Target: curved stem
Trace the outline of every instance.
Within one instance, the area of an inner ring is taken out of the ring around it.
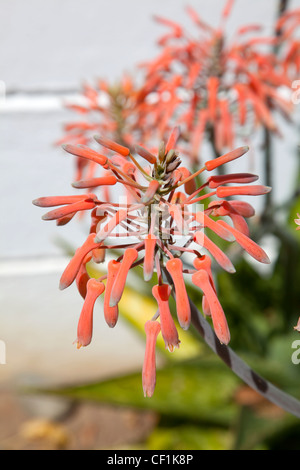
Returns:
[[[231,348],[223,344],[221,344],[209,324],[197,309],[191,300],[190,301],[192,324],[207,344],[233,372],[247,384],[271,402],[300,419],[300,401],[276,387],[249,367]]]
[[[299,418],[300,418],[300,401],[279,389],[257,373],[249,366],[229,347],[220,343],[212,328],[208,322],[198,310],[190,298],[189,300],[191,311],[191,320],[192,324],[196,330],[201,336],[207,344],[234,373],[248,385],[268,400],[286,411]],[[173,286],[172,280],[168,272],[164,268],[164,273],[170,285]],[[172,295],[175,299],[174,287],[172,290]]]

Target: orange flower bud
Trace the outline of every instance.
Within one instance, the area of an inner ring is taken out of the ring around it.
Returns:
[[[264,250],[251,239],[249,237],[230,226],[223,220],[219,220],[218,223],[227,228],[232,232],[235,237],[237,242],[248,254],[258,261],[265,264],[269,264],[270,260]]]
[[[252,186],[227,187],[219,186],[216,190],[216,192],[217,196],[221,198],[230,196],[235,195],[262,195],[267,193],[271,191],[271,188],[267,186],[259,185],[254,185]]]
[[[145,239],[145,247],[144,266],[143,271],[144,275],[144,279],[145,281],[149,281],[152,277],[154,268],[154,264],[155,250],[157,238],[152,234],[148,234],[146,238]]]
[[[247,173],[236,173],[234,174],[221,175],[217,175],[211,176],[208,180],[208,184],[209,188],[214,189],[221,185],[229,183],[240,183],[245,184],[253,182],[257,180],[259,176]]]
[[[223,155],[212,160],[207,161],[205,164],[206,170],[211,171],[220,166],[231,161],[240,157],[246,153],[249,149],[249,147],[248,146],[245,146],[238,148]]]
[[[141,199],[141,202],[146,204],[148,202],[152,200],[154,196],[160,185],[158,181],[156,180],[152,180],[149,184],[149,185],[147,189]]]
[[[215,291],[211,285],[207,271],[201,270],[196,273],[192,275],[192,282],[203,291],[209,305],[209,310],[210,310],[214,328],[214,330],[221,343],[228,344],[230,340],[230,334],[226,318],[223,310],[217,296]]]
[[[129,155],[130,154],[130,150],[127,148],[105,137],[97,135],[98,136],[94,136],[94,138],[98,143],[111,150],[125,157]]]
[[[135,149],[138,154],[139,155],[150,163],[152,164],[156,163],[157,158],[146,149],[136,144]]]
[[[95,243],[94,241],[95,237],[95,233],[93,233],[88,236],[86,240],[82,246],[76,250],[74,255],[61,276],[59,288],[62,290],[70,286],[75,279],[78,272],[85,256],[89,253],[94,249],[100,247],[101,243]]]
[[[170,274],[174,283],[175,292],[176,296],[176,304],[177,316],[180,326],[185,330],[189,328],[191,319],[191,313],[189,301],[187,294],[184,280],[182,270],[183,272],[183,267],[182,262],[179,258],[175,258],[167,261],[166,268]]]
[[[80,202],[83,200],[96,199],[96,195],[94,194],[86,194],[84,195],[80,194],[82,195],[61,196],[57,196],[43,197],[33,200],[32,203],[37,206],[42,207],[50,207],[63,205],[72,204],[76,202]]]
[[[62,145],[63,149],[67,152],[76,156],[90,160],[101,165],[102,166],[107,164],[107,157],[104,156],[93,150],[88,147],[81,145],[75,146],[77,145],[66,144],[68,145]]]
[[[91,343],[93,328],[93,310],[96,299],[105,291],[105,287],[103,283],[91,278],[87,284],[87,292],[83,306],[80,316],[77,329],[77,347],[86,346]]]
[[[205,214],[205,212],[198,212],[195,217],[196,221],[203,225],[203,227],[207,227],[217,234],[220,237],[225,240],[230,242],[234,241],[234,237],[230,231],[226,230],[222,230],[224,227],[220,230],[220,225],[215,222],[215,221]]]
[[[77,181],[73,183],[72,184],[73,187],[78,189],[85,188],[89,188],[101,186],[105,185],[115,185],[117,182],[117,178],[113,175],[109,175],[107,176],[101,177],[89,179],[90,180],[85,180]]]
[[[170,135],[167,143],[165,149],[165,153],[167,154],[170,150],[175,149],[177,141],[180,135],[180,128],[181,127],[177,126],[175,127],[174,127]]]
[[[112,307],[116,306],[120,300],[124,290],[127,276],[129,270],[134,262],[138,256],[138,251],[134,248],[126,248],[123,258],[120,264],[120,268],[116,276],[111,292],[109,306]]]
[[[234,273],[235,269],[230,260],[223,251],[204,234],[205,233],[200,232],[196,232],[194,235],[194,241],[208,250],[222,268],[226,271],[230,273]]]
[[[83,199],[83,200],[70,204],[67,205],[54,210],[47,213],[42,216],[42,219],[46,221],[51,220],[59,219],[74,213],[81,211],[93,209],[96,205],[94,201],[87,199]]]
[[[178,333],[172,316],[169,307],[169,298],[171,291],[170,285],[165,284],[152,286],[152,293],[157,302],[160,316],[161,328],[162,335],[165,342],[166,347],[170,352],[174,352],[174,348],[179,348],[180,341],[178,337]]]
[[[107,324],[112,328],[116,325],[118,318],[119,311],[118,310],[118,305],[111,307],[109,304],[112,290],[115,279],[120,268],[120,263],[114,260],[110,260],[108,264],[107,269],[107,279],[104,297],[104,316]]]
[[[200,257],[196,257],[193,261],[193,264],[194,266],[197,271],[201,270],[205,270],[207,273],[209,277],[212,286],[216,291],[215,287],[215,284],[213,278],[211,266],[211,260],[209,256],[208,255],[204,255]]]
[[[78,291],[83,298],[83,300],[86,296],[87,292],[87,282],[89,281],[90,277],[88,273],[86,268],[86,264],[91,260],[91,256],[92,255],[88,254],[83,261],[78,272],[76,276],[76,283]]]
[[[156,383],[156,368],[155,349],[157,337],[161,329],[160,324],[156,321],[147,321],[145,324],[146,340],[146,344],[144,360],[142,374],[142,384],[145,397],[150,397],[153,395]]]

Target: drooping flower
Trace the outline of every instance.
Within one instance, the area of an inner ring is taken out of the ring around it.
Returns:
[[[156,383],[156,367],[155,352],[156,340],[159,333],[161,329],[159,322],[150,320],[145,323],[146,341],[145,355],[144,359],[142,375],[142,382],[144,394],[145,397],[150,397],[153,395]]]
[[[229,273],[233,273],[235,268],[225,252],[209,236],[210,231],[229,243],[235,242],[255,259],[263,263],[269,263],[268,255],[250,238],[246,219],[254,215],[254,209],[249,203],[235,199],[225,200],[228,196],[265,194],[271,189],[262,185],[248,185],[257,180],[257,175],[245,174],[229,174],[216,178],[211,172],[220,166],[239,158],[248,151],[248,147],[241,147],[216,158],[209,160],[193,174],[181,164],[180,154],[176,149],[180,131],[178,127],[172,130],[167,143],[161,142],[156,155],[139,145],[135,156],[128,148],[99,136],[96,140],[119,152],[120,159],[129,159],[135,168],[135,176],[125,173],[122,166],[115,163],[113,159],[86,147],[73,145],[64,147],[68,154],[78,155],[106,169],[107,174],[104,184],[115,185],[117,196],[117,186],[124,187],[128,190],[127,197],[102,200],[94,192],[78,195],[41,197],[32,202],[39,207],[53,208],[42,217],[45,221],[56,220],[58,224],[69,222],[74,214],[81,212],[90,213],[91,220],[89,233],[82,246],[78,248],[61,276],[60,288],[65,289],[75,281],[80,295],[85,299],[78,324],[77,346],[87,346],[92,339],[93,321],[93,310],[98,297],[104,295],[103,309],[105,320],[109,327],[114,327],[118,320],[119,308],[129,272],[137,266],[142,266],[145,282],[157,277],[152,292],[157,302],[158,310],[145,326],[147,338],[143,377],[144,396],[152,396],[155,384],[155,360],[154,345],[158,334],[162,335],[166,348],[171,352],[180,346],[180,329],[188,329],[191,321],[191,310],[185,284],[185,276],[189,276],[202,297],[203,313],[211,318],[216,335],[222,343],[228,344],[230,337],[229,326],[218,296],[212,273],[211,262],[216,262]],[[91,261],[103,263],[107,251],[119,254],[107,263],[107,273],[97,279],[90,276],[86,265]],[[171,294],[176,298],[176,319],[171,313],[169,301]],[[195,177],[206,172],[208,176],[199,188],[195,183]],[[188,268],[185,264],[185,252],[193,257],[193,266]],[[85,188],[90,189],[87,179]],[[89,185],[95,188],[92,180]],[[228,222],[222,219],[228,217]]]

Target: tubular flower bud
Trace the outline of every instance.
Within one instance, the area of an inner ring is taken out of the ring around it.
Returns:
[[[96,135],[98,136],[94,136],[95,140],[102,145],[107,148],[125,157],[129,155],[130,154],[130,150],[127,148],[103,136],[102,136]]]
[[[127,276],[132,264],[137,260],[138,254],[137,250],[133,248],[127,248],[124,254],[123,259],[120,264],[121,264],[115,279],[111,292],[109,305],[112,307],[116,306],[120,300],[124,290]]]
[[[63,196],[43,197],[33,200],[33,204],[40,207],[50,207],[71,204],[75,204],[73,203],[84,201],[82,200],[93,199],[97,197],[93,194],[87,194],[83,195],[79,195]]]
[[[176,297],[176,305],[177,315],[178,321],[181,327],[185,330],[189,328],[191,319],[191,313],[189,301],[187,294],[184,280],[182,270],[183,272],[183,268],[182,261],[178,258],[167,260],[166,267],[171,276],[173,280],[175,289]]]
[[[83,300],[86,296],[87,292],[87,284],[90,278],[90,277],[87,271],[86,264],[91,260],[91,256],[90,254],[85,257],[85,258],[82,263],[76,276],[76,283],[78,291],[83,298]]]
[[[167,143],[165,149],[165,150],[167,154],[170,150],[175,149],[177,141],[178,141],[180,134],[180,127],[178,126],[176,126],[172,131],[170,135]]]
[[[211,313],[209,304],[206,296],[204,294],[202,297],[202,306],[203,314],[206,316],[211,316]]]
[[[263,249],[247,236],[230,226],[223,220],[219,220],[218,223],[225,227],[233,233],[235,237],[237,242],[241,245],[248,254],[258,261],[265,264],[270,264],[269,258]]]
[[[191,176],[191,173],[187,168],[183,167],[178,167],[180,168],[176,169],[174,173],[177,175],[178,175],[178,180],[184,180]],[[190,179],[184,186],[184,188],[187,194],[190,195],[196,190],[196,184],[194,179]]]
[[[149,281],[152,277],[153,276],[154,264],[155,251],[157,239],[153,234],[148,234],[146,238],[145,239],[145,247],[144,266],[144,270],[143,268],[144,275],[144,279],[145,281]]]
[[[84,259],[86,255],[92,251],[92,250],[101,246],[101,243],[96,244],[94,241],[95,237],[95,233],[91,233],[87,238],[83,245],[77,249],[73,257],[66,268],[61,277],[60,282],[60,289],[62,290],[68,287],[73,283]]]
[[[228,187],[219,186],[216,191],[217,196],[221,198],[236,195],[262,195],[267,193],[271,191],[271,188],[266,186],[258,185],[254,185],[252,186]]]
[[[231,219],[233,223],[234,228],[248,236],[250,235],[249,230],[247,223],[244,218],[234,207],[234,206],[227,201],[223,201],[220,206],[217,207],[213,209],[212,214],[212,215],[217,216],[224,216],[228,215]]]
[[[158,181],[154,180],[152,180],[149,184],[148,188],[145,193],[140,202],[147,203],[152,200],[160,185]]]
[[[244,184],[253,182],[257,180],[259,176],[246,173],[238,173],[234,174],[222,175],[217,175],[211,176],[208,180],[208,186],[213,189],[218,187],[224,184],[231,183],[240,183]]]
[[[83,306],[80,316],[78,324],[77,333],[77,347],[86,346],[91,342],[93,330],[93,311],[96,300],[104,291],[105,287],[103,283],[91,278],[87,284],[87,292]]]
[[[230,273],[234,273],[235,269],[230,260],[224,252],[213,242],[203,233],[197,231],[194,235],[194,241],[209,251],[209,252],[221,267],[226,271]]]
[[[43,215],[42,218],[44,220],[51,220],[60,219],[67,216],[71,214],[73,214],[79,211],[83,211],[93,209],[96,205],[95,201],[87,200],[84,200],[70,204],[67,205],[49,212]]]
[[[242,156],[249,150],[249,146],[244,146],[239,148],[238,148],[223,155],[212,160],[207,161],[205,164],[206,170],[211,171],[218,167],[222,165],[238,158]]]
[[[155,350],[157,337],[161,329],[159,322],[150,320],[145,323],[146,340],[146,344],[144,360],[142,374],[142,384],[144,393],[144,397],[152,397],[155,389],[156,383],[156,365]]]
[[[171,289],[169,285],[164,284],[160,285],[155,285],[152,290],[152,293],[157,302],[159,311],[162,335],[165,342],[166,348],[171,352],[173,352],[175,348],[179,348],[180,341],[178,337],[178,333],[172,316],[169,307],[169,298],[171,293]]]
[[[201,270],[196,273],[192,275],[192,282],[198,287],[202,290],[209,305],[209,310],[210,310],[215,332],[221,343],[228,344],[230,340],[230,335],[228,326],[226,318],[223,310],[215,292],[209,280],[209,277],[206,271]]]
[[[269,262],[267,255],[250,237],[244,219],[254,215],[254,209],[250,204],[236,199],[227,201],[225,196],[237,193],[254,195],[267,192],[263,186],[246,186],[254,180],[254,176],[242,173],[208,177],[198,186],[198,175],[244,155],[246,146],[207,162],[194,173],[181,166],[181,160],[176,144],[180,134],[179,128],[175,128],[166,144],[161,141],[155,154],[142,147],[137,147],[138,155],[134,157],[127,147],[105,138],[98,138],[98,142],[110,150],[120,153],[108,158],[87,147],[69,145],[65,146],[66,151],[96,166],[105,167],[105,173],[98,178],[94,178],[95,167],[90,171],[88,176],[75,183],[76,187],[94,186],[106,195],[102,199],[93,193],[67,196],[41,197],[32,202],[39,207],[53,207],[43,218],[47,220],[56,220],[59,225],[69,222],[79,211],[90,216],[87,238],[75,252],[61,276],[60,289],[68,288],[76,279],[76,287],[84,301],[78,324],[78,347],[87,345],[91,342],[93,325],[93,310],[96,299],[104,292],[103,313],[107,326],[112,328],[117,324],[119,313],[118,304],[122,297],[130,271],[140,266],[143,270],[144,280],[149,281],[157,275],[157,282],[151,290],[159,308],[155,314],[160,321],[149,320],[145,326],[147,340],[143,372],[143,388],[145,396],[152,396],[155,385],[155,342],[160,329],[167,350],[171,352],[180,345],[179,335],[169,307],[169,296],[174,292],[179,328],[188,329],[191,321],[191,309],[183,276],[191,276],[193,284],[202,291],[202,306],[204,314],[211,317],[213,327],[220,341],[227,344],[230,336],[226,318],[217,296],[217,290],[213,279],[212,258],[228,273],[235,273],[235,268],[227,255],[209,235],[216,235],[229,243],[237,243],[255,259],[263,263]],[[87,263],[102,262],[106,254],[114,256],[107,262],[107,272],[96,280],[91,269],[87,270]],[[111,200],[109,188],[116,183],[121,184],[127,196],[116,202]],[[185,252],[193,256],[193,269],[185,269],[181,257]],[[226,187],[227,183],[243,183],[240,187]],[[139,153],[146,166],[138,163]],[[221,218],[229,216],[228,224]],[[195,203],[200,201],[207,203],[203,206]],[[166,275],[169,282],[162,282]],[[115,252],[118,252],[118,258],[114,259]]]
[[[213,278],[211,266],[211,260],[209,256],[208,255],[204,255],[200,257],[196,257],[193,262],[193,264],[195,268],[197,271],[201,270],[205,270],[207,273],[211,284],[214,289],[215,290],[216,290],[215,285]]]
[[[230,231],[226,229],[224,231],[224,227],[221,228],[219,224],[205,214],[205,212],[201,212],[203,213],[197,213],[195,217],[195,220],[205,227],[209,228],[210,229],[214,232],[221,238],[228,241],[234,241],[234,237]]]
[[[65,151],[81,158],[84,158],[91,161],[96,163],[102,166],[106,165],[107,161],[107,157],[106,157],[91,149],[87,147],[83,146],[77,146],[68,144],[62,146]]]
[[[113,175],[108,175],[110,176],[105,176],[97,178],[93,178],[88,180],[83,180],[74,182],[72,185],[75,188],[79,188],[77,189],[84,188],[89,188],[101,186],[106,185],[115,185],[117,182],[117,178]]]
[[[230,206],[234,208],[240,215],[247,218],[252,217],[255,215],[255,211],[253,207],[248,203],[244,201],[232,200],[230,200]]]
[[[142,147],[138,145],[135,146],[136,151],[138,154],[139,155],[150,163],[153,164],[155,164],[157,159],[156,158],[152,153]]]
[[[120,263],[114,260],[110,260],[108,264],[107,269],[107,279],[104,297],[104,316],[106,321],[108,325],[112,328],[116,325],[118,318],[119,313],[118,305],[110,307],[110,299],[112,290],[115,280],[120,268]]]

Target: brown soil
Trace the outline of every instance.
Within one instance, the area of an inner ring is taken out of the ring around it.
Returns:
[[[51,402],[50,407],[45,403],[41,405],[39,397],[25,398],[10,390],[0,390],[0,450],[83,450],[106,449],[138,449],[154,427],[157,421],[156,415],[152,413],[89,403],[73,404],[69,402],[55,407],[55,403]]]

